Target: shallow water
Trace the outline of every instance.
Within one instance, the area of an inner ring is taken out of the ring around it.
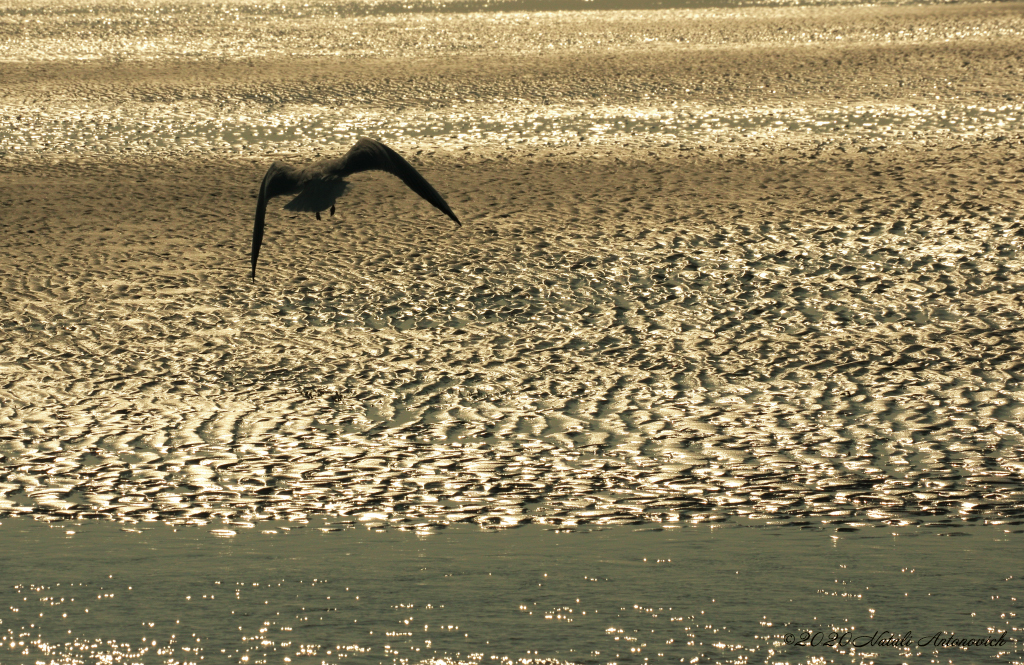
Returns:
[[[980,26],[969,23],[937,30],[927,22],[902,29],[866,29],[857,22],[807,32],[800,19],[841,14],[852,2],[737,1],[729,0],[565,0],[546,2],[535,0],[481,0],[325,1],[226,2],[215,5],[192,1],[139,0],[115,4],[90,0],[55,3],[7,1],[0,3],[0,33],[6,48],[0,59],[7,62],[108,60],[117,62],[185,59],[220,60],[276,57],[341,56],[436,56],[509,51],[521,53],[568,48],[574,50],[598,47],[606,51],[625,46],[708,42],[707,35],[679,25],[696,16],[722,20],[725,25],[713,26],[709,45],[852,40],[891,41],[1008,37],[1017,33],[1014,20]],[[781,16],[798,19],[786,28],[776,30],[766,18]],[[872,4],[889,8],[915,4],[899,0]]]
[[[770,529],[743,526],[658,529],[621,527],[563,534],[532,527],[498,533],[458,527],[425,536],[390,531],[317,529],[286,523],[210,531],[142,524],[126,533],[112,525],[68,523],[55,527],[7,519],[0,528],[6,552],[0,593],[0,657],[6,662],[169,662],[604,663],[895,662],[926,657],[933,662],[1023,662],[1019,616],[1024,609],[1019,559],[1023,531],[980,527],[923,526],[861,531]],[[933,639],[998,639],[1005,631],[1004,646],[938,647]],[[905,638],[902,647],[868,643],[886,638],[884,631]]]
[[[867,141],[912,139],[923,136],[1008,136],[1024,129],[1024,105],[1017,103],[986,106],[948,102],[940,105],[926,102],[910,106],[868,105],[817,108],[799,107],[743,107],[659,106],[548,103],[543,105],[514,100],[497,104],[471,101],[467,104],[435,110],[381,111],[291,105],[266,109],[242,104],[226,114],[224,108],[201,108],[194,104],[147,104],[134,110],[123,106],[74,108],[66,105],[52,111],[6,113],[7,131],[0,131],[0,152],[22,156],[45,157],[73,154],[79,157],[126,154],[180,158],[272,155],[280,153],[315,154],[337,145],[346,145],[369,133],[393,145],[413,144],[434,149],[455,146],[494,151],[510,145],[598,146],[640,133],[650,140],[696,146],[704,142],[769,141],[812,135],[828,142],[836,136]]]
[[[629,10],[536,12],[437,12],[378,13],[374,3],[227,4],[217,8],[182,1],[123,8],[94,3],[0,7],[0,37],[5,41],[6,94],[0,101],[0,159],[115,156],[192,158],[334,151],[367,133],[401,146],[501,151],[520,144],[615,146],[631,135],[645,136],[651,144],[745,143],[765,146],[806,137],[894,141],[961,136],[1018,136],[1024,121],[1013,81],[1015,48],[1024,35],[1024,20],[1014,6],[962,5],[943,15],[918,7],[881,6],[871,13],[856,6],[807,7],[661,8],[637,6]]]

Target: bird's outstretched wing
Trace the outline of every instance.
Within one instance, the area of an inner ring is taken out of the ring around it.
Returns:
[[[263,180],[259,191],[253,231],[251,256],[252,280],[255,281],[255,272],[264,233],[266,207],[269,200],[274,197],[291,193],[295,190],[299,183],[295,170],[282,162],[274,162],[268,170]]]
[[[342,178],[355,173],[373,170],[379,170],[387,172],[398,177],[412,190],[445,214],[461,227],[461,223],[443,198],[423,177],[417,170],[395,151],[372,139],[361,137],[346,155],[325,165],[325,170]]]
[[[251,258],[252,280],[255,281],[255,272],[264,233],[266,207],[269,200],[275,197],[300,192],[312,182],[319,182],[325,179],[341,179],[354,173],[372,170],[381,170],[397,176],[411,189],[448,216],[460,227],[461,223],[440,194],[399,154],[379,142],[363,137],[341,158],[322,162],[304,169],[298,169],[281,162],[275,162],[268,170],[263,180],[259,191],[253,231]]]

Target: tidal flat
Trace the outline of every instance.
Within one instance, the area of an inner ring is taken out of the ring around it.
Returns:
[[[583,561],[641,541],[707,562],[700,540],[721,532],[769,557],[797,551],[811,562],[823,541],[927,543],[902,562],[936,560],[936,580],[962,589],[973,573],[956,567],[955,541],[996,557],[986,570],[1013,587],[1020,577],[997,554],[1024,526],[1022,215],[1024,200],[1024,3],[905,3],[337,2],[0,2],[0,521],[0,540],[20,546],[19,586],[48,571],[44,556],[138,556],[140,580],[164,565],[145,552],[166,551],[182,562],[232,557],[257,582],[258,554],[291,526],[307,551],[365,541],[355,569],[377,580],[376,546],[400,569],[415,543],[439,543],[437,557],[522,542],[540,553],[566,542]],[[727,625],[738,649],[607,651],[581,634],[555,650],[557,630],[531,644],[479,628],[483,646],[345,654],[366,662],[522,660],[561,662],[885,662],[893,652],[788,650],[757,623],[780,600],[764,592],[735,602]],[[358,174],[333,217],[293,214],[272,203],[256,282],[248,278],[256,190],[269,163],[341,156],[360,135],[379,139],[410,159],[463,220],[461,230],[385,173]],[[75,650],[8,613],[0,625],[9,657],[28,662],[191,662],[188,652]],[[627,574],[631,591],[611,594],[646,608],[659,585],[691,585],[696,565],[679,578]],[[247,652],[235,641],[210,658],[323,660],[328,639],[316,637],[316,654]],[[68,629],[92,645],[116,638],[117,613]],[[997,619],[948,625],[1013,635],[1020,589]],[[830,604],[810,622],[780,613],[777,626],[855,625]],[[1020,662],[1020,650],[969,648],[963,659]],[[517,585],[533,574],[526,554],[503,561]],[[463,606],[463,624],[479,620],[480,603]],[[962,663],[944,646],[920,653]],[[340,580],[327,564],[312,576]]]

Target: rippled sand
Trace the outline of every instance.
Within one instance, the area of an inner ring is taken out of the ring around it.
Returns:
[[[304,40],[310,26],[296,23],[294,62],[262,44],[154,62],[130,50],[120,62],[96,35],[89,50],[70,39],[65,62],[40,64],[27,46],[0,69],[11,86],[3,105],[0,275],[0,515],[203,523],[326,516],[335,522],[427,529],[460,521],[495,526],[724,520],[742,514],[781,523],[912,523],[927,519],[1019,521],[1023,513],[1021,207],[1024,196],[1019,3],[992,5],[535,13],[523,24],[454,13],[442,20],[495,26],[499,48],[412,46],[405,57],[374,49],[331,60]],[[272,204],[257,284],[248,281],[248,253],[256,187],[270,160],[342,153],[362,133],[379,136],[410,157],[466,223],[461,230],[381,173],[356,176],[338,218],[295,216]],[[431,19],[412,14],[360,19],[410,28]],[[549,51],[534,39],[540,24],[559,36]],[[396,28],[378,39],[405,49]]]

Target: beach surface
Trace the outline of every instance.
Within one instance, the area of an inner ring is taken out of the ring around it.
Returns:
[[[719,521],[744,516],[774,524],[893,525],[940,521],[1020,524],[1023,514],[1021,212],[1024,199],[1023,5],[1017,3],[904,6],[732,7],[620,10],[378,12],[284,3],[275,9],[171,3],[111,8],[0,3],[4,96],[0,103],[0,515],[199,524],[327,517],[339,523],[428,530],[459,522],[493,526]],[[461,230],[387,174],[359,174],[333,217],[292,214],[272,203],[256,282],[248,278],[256,189],[270,162],[341,155],[362,134],[378,138],[408,157],[464,220]]]
[[[0,0],[0,609],[0,660],[6,663],[493,663],[872,663],[910,660],[1021,663],[1019,551],[1024,519],[1024,306],[1022,295],[1024,170],[1024,4],[785,3],[462,0],[100,3]],[[335,216],[291,213],[272,201],[255,282],[248,258],[258,186],[270,163],[341,156],[361,136],[374,136],[407,157],[451,204],[462,228],[382,172],[354,175]]]

